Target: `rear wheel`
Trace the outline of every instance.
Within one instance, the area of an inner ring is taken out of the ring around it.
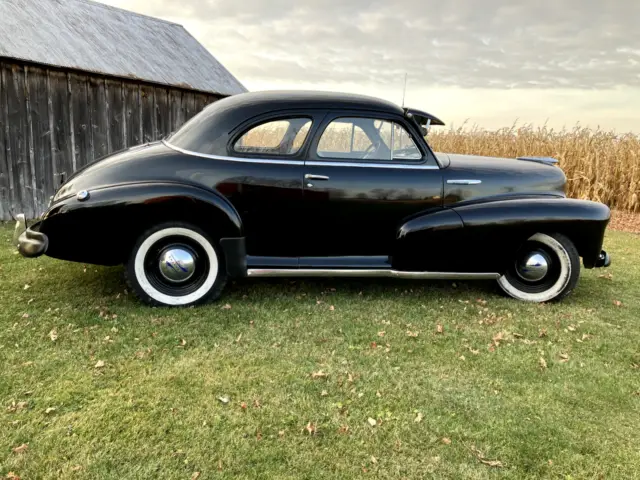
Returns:
[[[573,243],[565,236],[558,234],[549,235],[541,233],[537,233],[531,237],[519,248],[504,274],[498,281],[501,288],[509,295],[520,300],[534,302],[544,302],[561,299],[570,294],[578,282],[580,270],[580,257]]]
[[[126,268],[127,281],[132,289],[143,302],[153,305],[184,306],[199,304],[217,299],[220,295],[226,283],[226,273],[213,240],[197,227],[188,224],[173,222],[155,226],[143,233],[138,239],[130,255]]]

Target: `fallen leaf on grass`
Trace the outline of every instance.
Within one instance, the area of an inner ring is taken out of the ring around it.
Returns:
[[[443,437],[441,441],[446,445],[450,445],[452,443],[451,439],[447,438],[448,437]]]
[[[542,338],[547,336],[547,329],[541,329],[539,332],[539,338]]]
[[[186,346],[187,343],[185,339],[181,339],[179,346],[182,347]]]
[[[381,331],[376,334],[380,337],[384,337],[386,332],[385,331]]]
[[[101,368],[105,367],[105,362],[103,360],[99,360],[95,365],[94,369],[95,368]]]
[[[232,307],[231,305],[227,303],[228,304],[226,304],[222,307],[220,308],[227,310],[231,309]]]
[[[254,399],[254,400],[253,404],[255,408],[261,408],[262,406],[262,405],[259,399]]]
[[[24,313],[22,316],[22,318],[29,318],[29,314],[28,313]]]
[[[49,336],[52,342],[54,342],[57,340],[58,336],[56,329],[52,329],[49,333]]]
[[[305,431],[310,435],[315,435],[317,432],[317,425],[309,421],[307,425],[304,427],[303,432]]]
[[[200,472],[194,472],[192,475],[191,480],[197,480],[200,476]]]
[[[25,452],[28,448],[28,444],[23,444],[21,445],[12,449],[13,453],[17,454],[21,454]]]
[[[56,407],[49,407],[45,410],[45,414],[49,414],[55,411],[56,411]]]
[[[419,336],[419,332],[415,331],[416,332],[408,331],[406,332],[407,336],[414,338]]]
[[[218,400],[222,403],[226,405],[227,404],[231,401],[230,400],[229,396],[225,396],[227,395],[219,397],[218,396]]]
[[[369,417],[367,421],[371,427],[375,427],[377,425],[377,421],[374,419],[370,417]]]
[[[328,396],[328,392],[326,390],[322,390],[321,394],[320,395],[324,397],[324,396]]]
[[[26,290],[30,288],[30,285],[29,284],[25,284],[23,288],[23,290]]]
[[[487,460],[482,452],[474,446],[472,445],[470,449],[479,461],[484,464],[488,466],[497,468],[501,468],[504,466],[501,461],[497,460]]]
[[[547,364],[546,360],[542,357],[540,357],[539,361],[539,365],[543,370],[547,368]]]
[[[5,478],[8,480],[21,480],[19,476],[13,472],[11,471],[9,472],[8,472]],[[17,251],[14,253],[18,253]]]
[[[437,324],[436,327],[436,333],[439,334],[443,334],[444,330],[443,325],[441,324]]]
[[[613,303],[614,305],[619,307],[622,306],[622,302],[618,300],[614,300]]]
[[[423,415],[420,411],[415,418],[414,421],[415,423],[419,423],[421,422],[423,418]]]
[[[27,402],[23,401],[16,403],[14,400],[11,405],[7,407],[7,411],[12,413],[14,412],[18,412],[22,410],[27,407]]]
[[[565,363],[569,361],[569,355],[565,353],[559,355],[561,364],[562,363]]]
[[[349,426],[347,425],[341,425],[338,430],[338,433],[341,434],[347,434],[349,431]]]
[[[332,304],[329,308],[330,311],[334,311],[335,309],[335,308]]]
[[[492,337],[492,341],[493,343],[496,347],[500,345],[500,342],[504,339],[502,330]]]
[[[236,339],[235,342],[238,343],[239,343],[242,337],[242,333],[240,333]]]
[[[373,454],[370,458],[371,458],[371,462],[374,464],[377,464],[377,460],[375,456],[374,458]]]
[[[327,378],[328,376],[328,374],[320,370],[321,371],[313,372],[311,374],[311,378],[314,379],[323,378]]]
[[[599,278],[608,280],[612,280],[613,276],[611,273],[605,273],[607,274],[602,274],[597,277]]]

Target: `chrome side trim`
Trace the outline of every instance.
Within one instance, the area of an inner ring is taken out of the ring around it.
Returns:
[[[401,271],[389,269],[248,269],[246,274],[250,277],[385,277],[415,279],[449,279],[453,280],[478,279],[497,279],[502,276],[497,273],[479,273],[457,272],[421,272]]]
[[[319,161],[305,162],[302,160],[288,160],[233,157],[208,154],[187,150],[176,146],[163,139],[162,142],[166,147],[183,154],[212,159],[217,160],[245,163],[267,164],[290,165],[327,166],[354,167],[382,168],[397,169],[428,170],[437,170],[441,168],[436,165],[412,164],[370,163],[342,162]]]
[[[164,140],[161,142],[170,149],[188,155],[217,160],[238,162],[243,163],[268,164],[291,165],[304,165],[304,161],[300,160],[286,160],[268,159],[248,158],[232,157],[215,155],[196,152],[180,148]]]
[[[308,161],[304,164],[307,166],[316,166],[323,167],[321,166],[344,167],[354,167],[379,168],[413,170],[440,170],[439,166],[435,165],[413,164],[415,165],[408,164],[376,163],[369,163],[347,162],[323,161]]]
[[[447,184],[462,185],[475,185],[480,184],[483,182],[481,180],[473,179],[453,179],[451,180],[447,180]]]

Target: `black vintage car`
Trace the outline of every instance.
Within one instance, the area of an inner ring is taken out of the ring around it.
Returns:
[[[19,251],[28,258],[45,254],[67,260],[105,265],[125,264],[127,280],[140,299],[149,304],[183,306],[218,299],[229,277],[310,276],[396,277],[414,279],[495,279],[506,293],[524,301],[543,302],[563,298],[577,286],[581,258],[585,268],[609,266],[609,256],[601,249],[610,211],[604,204],[565,198],[566,177],[551,158],[504,159],[434,153],[424,139],[428,126],[444,124],[430,114],[369,97],[317,92],[264,92],[238,95],[213,103],[166,140],[131,148],[100,160],[75,173],[58,189],[42,219],[27,229],[19,221]]]

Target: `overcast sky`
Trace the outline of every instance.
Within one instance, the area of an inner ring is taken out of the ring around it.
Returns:
[[[449,124],[459,125],[466,120],[486,128],[504,127],[519,119],[520,123],[548,123],[554,127],[585,125],[640,133],[640,0],[632,0],[405,0],[387,1],[355,0],[153,0],[102,0],[109,4],[182,24],[250,90],[301,88],[367,93],[401,103],[405,72],[408,76],[406,104],[435,114]]]

